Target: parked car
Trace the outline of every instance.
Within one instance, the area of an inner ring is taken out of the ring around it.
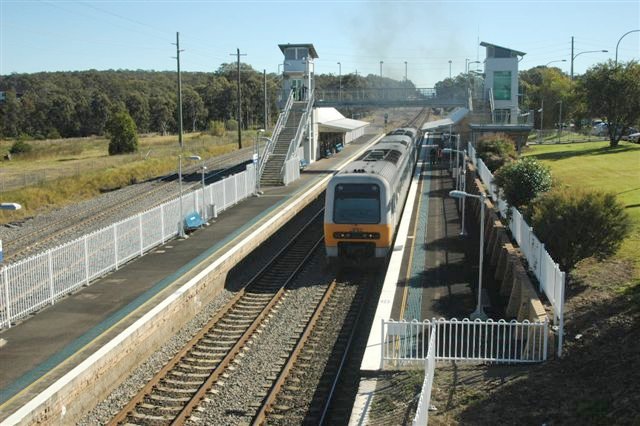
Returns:
[[[622,136],[622,138],[621,139],[629,141],[635,143],[640,143],[640,132],[636,132],[628,135]]]

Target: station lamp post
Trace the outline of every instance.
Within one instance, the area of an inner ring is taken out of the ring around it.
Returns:
[[[406,83],[408,81],[407,70],[408,66],[408,62],[406,61],[404,61],[405,67],[405,74],[404,79]]]
[[[542,137],[543,129],[544,107],[544,85],[543,83],[541,91],[541,106],[539,110],[538,111],[540,114],[540,135],[539,142],[542,143],[543,135]],[[554,60],[549,62],[544,65],[545,68],[549,66],[550,64],[560,62],[566,62],[566,59],[563,59],[559,60]],[[542,78],[542,82],[544,83],[544,77],[543,75]]]
[[[382,66],[384,62],[382,61],[380,61],[380,77],[382,77]]]
[[[341,101],[342,84],[341,83],[341,62],[337,62],[337,64],[339,67],[339,100]]]
[[[182,175],[182,154],[178,154],[178,170],[179,192],[179,221],[179,236],[182,238],[186,238],[184,227],[184,223],[183,216],[184,218],[183,205],[183,198]],[[200,161],[202,157],[195,155],[186,158],[190,160]],[[203,194],[204,197],[204,191]]]
[[[260,195],[260,189],[259,178],[260,180],[259,171],[260,164],[259,147],[259,143],[261,136],[265,131],[265,129],[259,129],[256,135],[256,139],[254,149],[253,160],[255,171],[255,195],[258,196]]]
[[[573,71],[574,69],[574,59],[580,55],[588,53],[605,53],[609,51],[607,50],[592,50],[590,51],[586,51],[580,52],[572,56],[571,59],[570,79],[572,82],[574,73]]]
[[[454,150],[449,148],[445,148],[442,152],[447,153],[456,152],[458,155],[457,163],[459,168],[460,161],[459,160],[459,156],[462,155],[462,173],[459,170],[456,183],[456,189],[465,192],[466,190],[466,163],[467,153],[466,149],[462,150]],[[461,208],[462,212],[461,225],[461,231],[459,235],[463,236],[466,235],[465,226],[465,202],[466,196],[461,199]]]
[[[465,69],[465,73],[468,74],[469,72],[469,66],[472,64],[479,64],[483,62],[479,61],[472,61],[467,63],[466,64]],[[469,60],[467,59],[466,59],[467,61]]]
[[[452,64],[452,60],[450,60],[448,61],[449,65],[449,79],[451,79],[452,75],[451,68]]]
[[[476,310],[469,315],[472,320],[478,319],[485,320],[489,317],[484,312],[482,306],[482,285],[483,263],[484,241],[484,227],[485,205],[486,196],[484,194],[476,195],[467,193],[463,191],[454,190],[449,192],[449,195],[454,198],[461,198],[463,199],[467,197],[476,198],[481,202],[480,236],[479,268],[477,305]]]

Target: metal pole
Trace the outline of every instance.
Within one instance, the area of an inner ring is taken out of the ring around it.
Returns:
[[[480,196],[473,196],[479,199],[482,204],[481,207],[480,234],[479,270],[478,283],[478,289],[477,306],[475,311],[470,315],[471,319],[486,319],[486,315],[483,311],[481,302],[482,292],[482,286],[483,264],[484,240],[484,228],[485,206],[485,198],[484,194],[480,194]]]
[[[205,172],[207,169],[203,161],[202,168],[202,213],[203,219],[206,223],[207,219],[206,207],[205,194],[206,189],[205,184]]]
[[[184,239],[185,236],[183,222],[183,203],[182,180],[182,156],[181,153],[178,157],[178,165],[179,197],[179,236]]]
[[[182,151],[183,145],[183,128],[182,105],[181,83],[180,60],[180,54],[181,50],[179,48],[179,32],[176,33],[177,67],[178,89],[178,102],[179,134],[179,146]]]
[[[408,65],[407,61],[404,61],[405,67],[405,82],[409,81],[408,80],[407,73],[407,63]]]
[[[559,143],[562,135],[562,101],[559,101],[560,106],[559,111],[559,134],[558,141]]]
[[[635,29],[637,30],[632,30],[624,34],[623,35],[618,41],[616,45],[615,65],[616,66],[617,66],[618,58],[618,48],[621,41],[625,36],[631,33],[636,32],[640,32],[640,29]]]
[[[380,61],[380,76],[382,79],[382,67],[383,61]]]
[[[341,83],[341,62],[337,62],[337,63],[339,67],[339,100],[341,101],[342,84]]]
[[[263,69],[263,81],[264,101],[264,129],[268,129],[267,116],[268,118],[267,111],[267,84],[266,73],[266,69]]]
[[[453,60],[450,60],[448,61],[449,65],[449,79],[451,79],[452,75],[451,69],[452,61]]]
[[[571,82],[573,80],[574,68],[574,57],[575,59],[574,52],[574,38],[572,35],[571,40],[571,57],[570,74],[570,78]]]
[[[462,197],[462,225],[460,235],[464,236],[465,234],[466,236],[465,227],[465,205],[466,197]],[[464,157],[463,162],[464,166],[463,170],[462,192],[466,192],[466,149],[464,152]]]

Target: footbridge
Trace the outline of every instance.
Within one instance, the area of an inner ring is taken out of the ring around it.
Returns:
[[[317,88],[315,95],[315,106],[322,107],[423,107],[466,107],[469,101],[467,97],[450,93],[440,94],[433,88],[369,88],[342,90],[325,90]]]

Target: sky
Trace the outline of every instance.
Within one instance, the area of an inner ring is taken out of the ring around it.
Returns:
[[[284,58],[277,44],[312,43],[317,51],[316,74],[380,74],[380,60],[383,76],[402,79],[405,75],[418,87],[433,87],[436,82],[464,72],[467,61],[471,70],[482,70],[482,65],[472,62],[485,60],[485,48],[478,46],[482,41],[524,52],[519,68],[524,70],[551,62],[569,74],[571,59],[571,38],[574,37],[574,74],[579,75],[595,64],[614,58],[619,39],[618,61],[640,60],[640,32],[633,32],[619,40],[628,31],[640,29],[640,1],[567,1],[563,0],[507,1],[452,0],[448,1],[259,1],[67,0],[0,0],[0,75],[49,71],[105,70],[110,69],[176,70],[176,33],[180,33],[181,67],[183,71],[216,71],[222,63],[234,62],[237,47],[243,55],[241,61],[260,71],[277,72]]]

